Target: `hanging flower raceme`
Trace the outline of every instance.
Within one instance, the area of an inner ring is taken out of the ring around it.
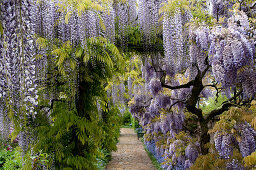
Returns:
[[[19,77],[21,73],[20,72],[20,64],[19,49],[21,44],[19,43],[17,35],[19,33],[15,30],[17,30],[19,26],[20,26],[18,22],[17,23],[18,18],[15,6],[17,5],[15,1],[11,1],[7,0],[6,1],[2,1],[1,10],[2,16],[3,30],[4,28],[3,35],[3,42],[6,42],[2,49],[2,53],[4,60],[2,60],[4,67],[5,77],[0,78],[4,80],[6,76],[7,78],[8,76],[8,80],[6,80],[6,83],[10,99],[9,103],[18,107],[19,96],[20,92],[20,86]]]
[[[238,31],[231,28],[227,29],[221,28],[223,29],[217,28],[213,35],[215,37],[211,43],[210,51],[210,55],[212,55],[212,68],[213,74],[218,82],[221,82],[223,87],[227,88],[228,87],[235,83],[240,83],[245,86],[250,88],[244,88],[249,92],[245,95],[249,96],[253,96],[255,92],[254,85],[255,77],[253,72],[254,68],[252,66],[253,62],[253,58],[255,51],[252,44],[246,37],[246,36]],[[246,79],[248,81],[243,81]]]
[[[113,43],[115,40],[115,12],[113,6],[113,4],[109,4],[109,5],[105,11],[104,12],[102,18],[104,22],[105,29],[103,34],[104,34],[104,38],[105,37],[111,41]]]
[[[188,45],[189,40],[188,37],[189,33],[185,25],[189,22],[192,17],[190,13],[191,12],[185,11],[182,12],[180,8],[175,8],[176,12],[173,14],[171,14],[167,12],[164,14],[163,21],[163,43],[165,55],[164,59],[165,63],[164,69],[165,69],[167,74],[171,76],[185,69],[192,64],[188,63],[189,59],[189,43]]]
[[[161,24],[159,21],[159,19],[161,15],[159,14],[159,10],[161,7],[162,2],[165,2],[161,0],[139,0],[138,3],[138,21],[141,29],[144,35],[144,45],[146,46],[151,45],[151,44],[154,40],[155,39],[157,34],[158,28]]]
[[[151,92],[152,95],[155,96],[162,90],[161,82],[157,79],[153,79],[155,78],[151,79],[150,83],[149,84]]]
[[[34,118],[35,114],[36,114],[35,109],[38,103],[37,101],[38,95],[37,95],[36,72],[36,68],[35,57],[36,53],[35,45],[35,41],[34,37],[36,28],[34,25],[35,20],[33,18],[35,14],[33,10],[35,9],[35,1],[29,0],[24,0],[19,3],[11,0],[1,1],[1,12],[3,27],[3,41],[5,42],[5,46],[1,49],[4,51],[2,60],[4,67],[5,77],[9,77],[6,81],[6,89],[9,90],[5,92],[10,100],[8,100],[9,110],[12,114],[8,115],[13,118],[15,117],[19,117],[20,122],[19,126],[25,126],[24,123],[26,118]],[[30,138],[28,134],[25,131],[20,134],[20,138],[19,143],[23,150],[26,151]]]
[[[117,22],[118,28],[117,26],[116,34],[118,35],[121,47],[125,48],[127,45],[128,40],[126,35],[127,35],[128,24],[129,22],[128,4],[126,3],[118,2],[120,3],[116,3],[114,7],[115,11],[115,16],[117,16]]]

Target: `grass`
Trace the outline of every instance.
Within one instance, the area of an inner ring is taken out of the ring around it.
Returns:
[[[121,128],[132,128],[132,126],[128,125],[122,125]]]
[[[149,152],[144,143],[144,138],[141,138],[141,140],[144,146],[144,148],[152,162],[152,163],[157,170],[163,170],[163,167],[162,169],[161,165],[154,156],[151,152]]]
[[[105,170],[107,165],[111,160],[112,159],[111,154],[111,152],[109,152],[103,149],[102,151],[101,149],[101,153],[105,156],[101,158],[99,158],[97,159],[97,163],[96,165],[98,169],[99,170]]]

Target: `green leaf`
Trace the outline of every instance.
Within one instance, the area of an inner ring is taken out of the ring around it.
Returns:
[[[68,22],[71,16],[72,12],[67,12],[67,14],[65,16],[65,23],[68,24]]]
[[[101,27],[105,32],[106,30],[106,28],[102,18],[100,15],[98,15],[99,19],[99,23]]]
[[[83,49],[82,48],[78,48],[76,51],[75,56],[76,54],[76,57],[80,58],[81,57],[83,53]]]
[[[3,34],[3,29],[2,22],[0,22],[0,32],[2,36]]]

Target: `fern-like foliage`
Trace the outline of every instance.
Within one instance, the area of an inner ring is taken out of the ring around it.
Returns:
[[[114,71],[120,71],[123,65],[123,60],[121,55],[119,52],[119,51],[115,45],[111,43],[106,39],[102,37],[98,37],[94,38],[90,38],[87,40],[87,44],[85,50],[83,58],[83,62],[85,63],[89,62],[93,65],[100,64],[104,67],[105,71],[104,75],[107,77],[112,75],[111,72]]]
[[[35,132],[38,139],[35,143],[35,151],[43,150],[43,152],[51,154],[54,159],[56,168],[96,169],[97,160],[102,158],[101,149],[110,152],[116,149],[116,145],[120,126],[119,109],[113,106],[107,96],[107,92],[105,86],[111,81],[113,76],[117,74],[122,74],[124,62],[123,57],[116,46],[106,39],[102,37],[92,37],[86,39],[86,46],[79,45],[75,46],[69,41],[63,42],[56,39],[54,44],[50,41],[41,37],[36,41],[41,49],[47,47],[47,51],[49,61],[48,68],[49,79],[43,89],[54,92],[54,96],[50,100],[41,98],[40,105],[48,108],[50,112],[49,117],[45,116],[44,110],[40,110],[40,115],[36,121],[38,121],[38,125]],[[51,102],[50,106],[46,104]]]

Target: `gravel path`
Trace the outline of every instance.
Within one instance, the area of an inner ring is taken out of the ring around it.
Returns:
[[[119,140],[119,142],[117,145],[117,151],[112,153],[112,159],[109,163],[106,168],[106,170],[156,170],[153,165],[145,150],[143,145],[142,142],[137,139],[137,136],[133,129],[127,128],[121,128],[121,132]]]

